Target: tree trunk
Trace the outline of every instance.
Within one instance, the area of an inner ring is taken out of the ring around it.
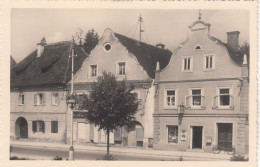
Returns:
[[[109,156],[109,130],[107,128],[107,156]]]

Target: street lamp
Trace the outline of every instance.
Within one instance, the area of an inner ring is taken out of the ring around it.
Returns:
[[[69,96],[67,97],[66,102],[69,106],[70,103],[71,107],[70,105],[71,111],[71,118],[70,116],[71,124],[71,135],[69,151],[69,160],[74,160],[74,155],[73,138],[73,110],[74,106],[76,103],[76,95],[72,94],[74,93],[74,57],[77,55],[74,55],[74,48],[75,42],[73,37],[72,44],[72,49],[71,56],[69,56],[72,60],[71,78],[71,91]]]
[[[185,105],[184,107],[183,103],[179,105],[178,106],[178,113],[179,117],[178,115],[179,124],[180,126],[183,118],[183,117],[185,109]]]

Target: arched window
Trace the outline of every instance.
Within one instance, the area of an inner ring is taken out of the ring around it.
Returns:
[[[196,45],[194,49],[195,51],[198,50],[202,50],[202,47],[200,45]]]

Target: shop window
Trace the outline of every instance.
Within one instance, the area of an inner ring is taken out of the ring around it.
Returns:
[[[58,121],[51,121],[51,133],[58,133]]]
[[[44,121],[33,121],[32,124],[32,129],[34,133],[37,132],[43,132],[44,134],[45,130],[45,125]]]
[[[171,144],[177,144],[178,142],[178,126],[168,126],[168,143]]]

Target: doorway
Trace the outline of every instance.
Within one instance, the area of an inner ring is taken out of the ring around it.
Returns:
[[[193,126],[191,127],[192,129],[192,149],[202,149],[202,137],[203,127],[201,126]]]
[[[15,125],[16,129],[16,137],[24,138],[28,138],[28,124],[25,118],[21,117],[19,117],[16,121]]]
[[[233,132],[233,124],[231,123],[219,123],[217,124],[218,130],[218,145],[223,146],[223,147],[226,146],[232,146]]]

